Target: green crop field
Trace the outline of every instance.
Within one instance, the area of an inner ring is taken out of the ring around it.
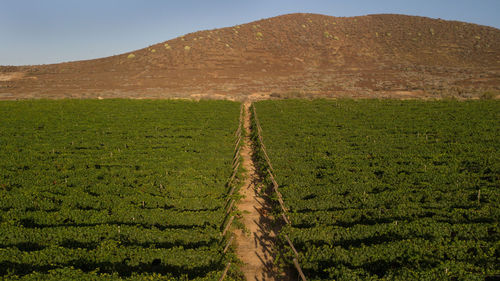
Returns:
[[[0,102],[0,280],[96,280],[130,279],[159,280],[216,280],[221,276],[227,262],[234,259],[234,253],[222,254],[226,239],[221,234],[226,214],[227,180],[231,177],[234,148],[234,133],[238,126],[240,103],[220,101],[187,102],[183,101],[78,100],[30,101]]]
[[[355,100],[320,101],[291,100],[287,101],[263,101],[254,104],[263,132],[263,138],[291,223],[283,228],[280,237],[281,261],[291,267],[294,254],[283,237],[286,233],[300,254],[298,260],[308,280],[485,280],[499,278],[500,271],[500,101],[401,101]],[[264,173],[268,170],[261,150],[258,160]]]
[[[0,280],[219,280],[229,262],[233,263],[225,280],[241,280],[240,263],[232,247],[225,253],[230,236],[221,234],[228,224],[228,198],[239,199],[239,194],[228,196],[234,166],[235,134],[239,125],[240,103],[226,101],[80,100],[0,101]],[[277,243],[277,264],[293,267],[295,254],[287,242],[288,237],[298,252],[298,262],[308,280],[495,280],[500,274],[500,101],[289,100],[258,102],[254,104],[262,130],[263,139],[291,224],[283,224]],[[255,158],[263,175],[267,176],[268,167],[261,145],[255,144]],[[276,215],[280,212],[277,195],[273,195]],[[259,142],[254,118],[252,138]],[[244,214],[235,211],[230,213],[239,217]]]

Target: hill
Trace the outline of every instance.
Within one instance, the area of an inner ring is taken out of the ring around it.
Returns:
[[[177,97],[199,98],[203,97],[241,99],[250,96],[254,98],[299,96],[304,95],[369,97],[434,97],[449,96],[474,97],[488,91],[494,94],[500,92],[500,29],[460,22],[401,15],[373,15],[343,18],[312,14],[290,14],[232,27],[196,32],[132,52],[100,59],[48,65],[14,67],[10,66],[0,67],[0,98],[7,99],[22,98],[107,97],[158,98]]]

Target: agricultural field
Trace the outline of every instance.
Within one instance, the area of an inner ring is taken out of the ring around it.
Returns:
[[[223,253],[226,238],[221,235],[226,218],[227,183],[232,174],[235,134],[238,124],[240,104],[226,101],[206,101],[72,100],[48,101],[30,101],[0,102],[0,280],[112,280],[116,279],[173,280],[219,280],[227,263],[235,259],[233,252]],[[232,280],[231,273],[225,280]]]
[[[283,227],[280,236],[281,262],[291,267],[294,253],[285,240],[287,234],[299,254],[298,260],[308,280],[492,280],[500,276],[500,101],[452,101],[342,100],[286,100],[282,101],[262,101],[254,104],[262,129],[263,139],[291,223]],[[269,168],[259,147],[258,162],[263,173]]]

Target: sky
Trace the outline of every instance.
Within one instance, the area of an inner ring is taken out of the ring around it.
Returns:
[[[0,65],[12,65],[45,64],[96,58],[119,54],[139,49],[192,32],[236,25],[289,13],[316,13],[334,16],[357,16],[382,13],[393,13],[463,21],[500,28],[500,0],[300,0],[255,0],[249,1],[231,0],[40,0],[0,0]]]

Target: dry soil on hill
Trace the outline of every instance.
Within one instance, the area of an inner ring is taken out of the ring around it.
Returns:
[[[250,99],[298,97],[418,97],[427,98],[453,96],[467,98],[479,97],[485,92],[500,93],[500,29],[460,22],[401,15],[375,15],[343,18],[312,14],[289,14],[232,27],[196,32],[129,53],[99,59],[56,64],[15,67],[9,66],[0,67],[0,99],[39,98],[206,98],[239,100]]]

